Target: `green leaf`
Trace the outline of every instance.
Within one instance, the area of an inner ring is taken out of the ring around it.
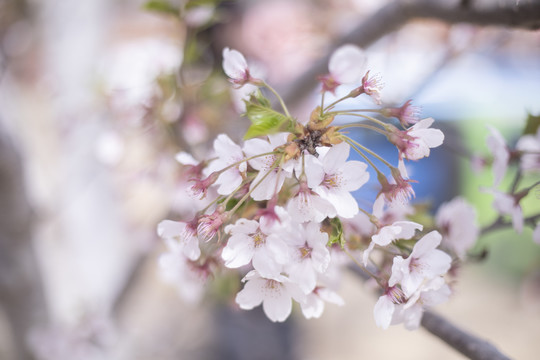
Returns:
[[[345,242],[345,238],[343,234],[343,226],[339,218],[335,217],[335,218],[330,219],[331,233],[329,237],[329,240],[328,245],[330,246],[334,244],[339,244],[342,249],[344,248]]]
[[[526,125],[523,132],[523,135],[531,134],[534,135],[536,134],[538,129],[540,126],[540,115],[536,116],[532,115],[533,114],[528,114],[528,117],[526,121]]]
[[[249,139],[260,136],[276,133],[282,131],[292,131],[292,120],[283,114],[278,112],[271,108],[271,104],[269,100],[264,97],[260,92],[252,94],[249,101],[245,101],[246,107],[245,115],[248,117],[252,124],[246,133],[243,139]]]
[[[186,9],[190,9],[195,8],[201,6],[213,6],[215,7],[219,1],[220,0],[189,0],[185,6]]]
[[[157,12],[172,15],[179,17],[180,15],[180,9],[172,4],[165,0],[151,0],[144,3],[143,7],[145,10]]]

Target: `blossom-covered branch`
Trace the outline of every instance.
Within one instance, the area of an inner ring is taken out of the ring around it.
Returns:
[[[488,5],[476,5],[474,0],[470,5],[463,6],[461,1],[406,0],[408,1],[394,1],[384,6],[375,13],[367,18],[344,37],[335,41],[325,57],[321,59],[299,77],[286,91],[284,97],[289,103],[295,103],[301,99],[316,86],[317,75],[324,72],[331,55],[336,49],[345,44],[351,43],[364,48],[371,44],[385,35],[397,30],[410,21],[416,19],[432,19],[451,24],[458,23],[467,23],[486,26],[490,25],[530,29],[538,29],[540,25],[540,1],[535,0],[529,1],[521,1],[509,0]]]

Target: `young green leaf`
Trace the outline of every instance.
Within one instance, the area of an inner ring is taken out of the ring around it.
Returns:
[[[252,94],[249,101],[245,101],[246,107],[245,115],[248,117],[252,124],[246,133],[243,139],[250,139],[259,136],[271,134],[283,131],[292,131],[293,120],[285,115],[272,109],[270,101],[263,96],[260,92]]]
[[[329,238],[328,246],[330,246],[334,244],[339,244],[341,248],[344,248],[345,243],[345,239],[343,233],[343,226],[339,218],[335,217],[335,218],[330,219],[331,231]]]
[[[146,10],[156,12],[172,15],[179,17],[180,15],[180,9],[172,4],[165,0],[150,0],[143,4],[143,8]]]

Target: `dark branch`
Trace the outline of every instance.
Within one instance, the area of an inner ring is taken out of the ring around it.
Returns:
[[[0,217],[0,305],[5,311],[6,317],[10,327],[13,341],[12,358],[27,360],[34,359],[27,342],[27,336],[34,327],[44,325],[47,320],[47,310],[39,266],[33,249],[32,236],[33,214],[26,192],[24,176],[20,154],[10,138],[5,133],[0,126],[0,207],[3,211]]]
[[[362,47],[366,47],[385,35],[397,30],[410,21],[416,19],[435,19],[449,24],[462,23],[467,23],[484,26],[498,26],[529,29],[540,29],[540,1],[534,0],[522,1],[517,4],[515,0],[511,1],[505,1],[505,5],[486,7],[476,7],[473,2],[463,7],[462,2],[455,0],[401,0],[392,2],[379,10],[360,24],[347,35],[332,44],[332,48],[328,50],[328,55],[321,59],[296,80],[291,87],[285,93],[284,99],[291,105],[301,100],[307,92],[311,91],[317,84],[316,77],[327,72],[327,65],[331,54],[335,49],[344,44],[351,43]]]
[[[427,310],[423,315],[421,325],[432,334],[436,336],[462,354],[473,360],[511,360],[490,343],[460,329],[439,315],[438,315]]]

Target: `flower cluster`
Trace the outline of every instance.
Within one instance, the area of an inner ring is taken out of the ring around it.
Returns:
[[[403,161],[421,159],[430,155],[430,150],[442,144],[444,137],[441,130],[430,128],[435,120],[418,118],[419,110],[408,101],[401,107],[337,110],[335,105],[364,94],[380,105],[381,84],[378,77],[371,77],[363,68],[365,54],[354,45],[346,45],[335,52],[330,61],[328,74],[321,76],[322,101],[303,121],[293,118],[278,93],[263,80],[252,76],[248,63],[240,52],[226,48],[223,52],[223,69],[235,88],[249,85],[257,89],[245,99],[245,114],[252,123],[240,145],[223,133],[215,139],[209,160],[190,164],[191,184],[189,192],[210,202],[189,221],[164,220],[158,227],[158,233],[166,242],[170,252],[162,256],[161,264],[169,280],[182,279],[191,295],[200,293],[206,280],[223,272],[238,274],[244,287],[235,294],[235,301],[240,308],[248,310],[261,305],[271,321],[284,321],[291,314],[293,301],[297,302],[306,318],[320,317],[326,303],[343,304],[338,288],[341,271],[351,265],[358,266],[377,283],[382,294],[374,309],[376,323],[385,329],[392,323],[403,323],[410,329],[418,327],[423,310],[446,300],[451,292],[446,280],[453,260],[464,256],[479,232],[474,223],[474,213],[463,200],[458,199],[442,208],[437,216],[437,226],[428,229],[408,218],[415,211],[407,202],[415,195]],[[346,130],[354,127],[384,135],[398,150],[395,166],[348,135]],[[354,192],[366,184],[370,176],[367,167],[372,167],[381,185],[372,213],[360,208]],[[327,105],[324,100],[325,93],[333,94],[342,83],[357,86],[345,96]],[[281,104],[280,112],[272,107],[262,90],[273,94]],[[345,125],[335,125],[334,119],[347,116],[356,120]],[[351,151],[356,151],[364,161],[349,160]],[[378,119],[364,113],[378,113]],[[380,170],[381,163],[388,171]]]
[[[534,227],[533,240],[540,245],[540,216],[535,215],[525,219],[523,212],[522,200],[540,186],[540,181],[536,180],[521,189],[517,187],[527,180],[527,176],[531,175],[536,176],[540,171],[540,127],[536,117],[529,117],[530,127],[533,131],[526,131],[519,139],[514,147],[510,146],[499,131],[492,127],[488,127],[490,133],[487,139],[487,144],[492,156],[491,160],[494,180],[493,187],[484,190],[493,195],[493,207],[500,217],[495,221],[494,226],[502,224],[505,217],[509,216],[514,230],[521,234],[526,223]],[[518,170],[508,191],[501,191],[499,188],[508,171],[509,165],[513,162],[518,162]],[[536,194],[538,200],[540,195]]]

